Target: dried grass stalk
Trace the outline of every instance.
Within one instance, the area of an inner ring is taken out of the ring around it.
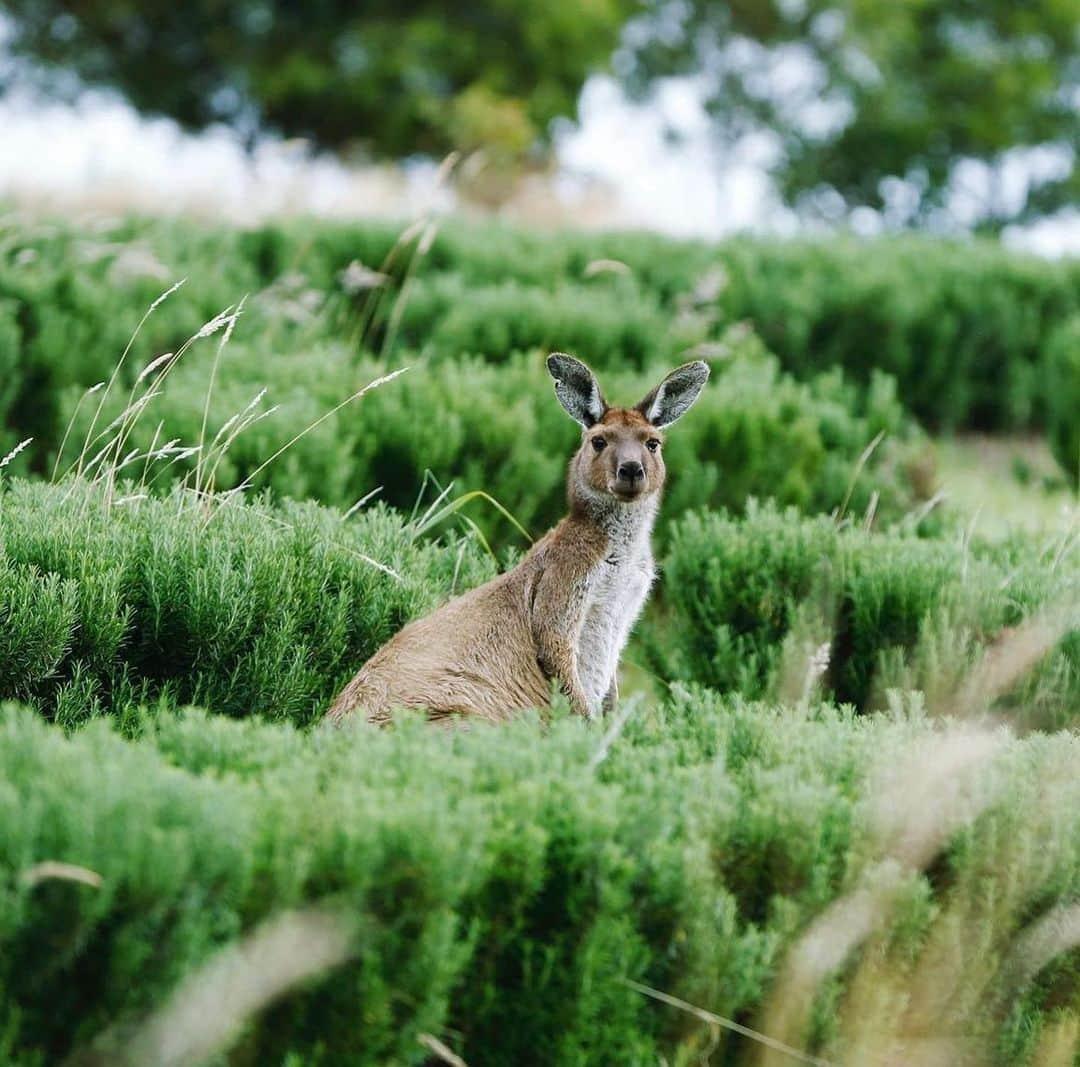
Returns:
[[[353,923],[342,911],[327,907],[317,907],[286,913],[261,925],[243,940],[222,949],[181,983],[161,1008],[131,1031],[111,1030],[100,1036],[93,1046],[68,1058],[68,1067],[95,1067],[106,1064],[118,1067],[194,1067],[227,1047],[246,1022],[254,1015],[292,989],[346,962],[357,951]]]

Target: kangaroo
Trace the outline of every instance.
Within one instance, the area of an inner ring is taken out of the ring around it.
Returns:
[[[574,712],[591,720],[614,707],[617,697],[616,672],[620,655],[654,581],[651,535],[666,474],[661,430],[683,415],[698,397],[710,374],[702,361],[689,362],[672,371],[635,408],[611,407],[605,402],[595,377],[585,364],[566,354],[554,353],[546,360],[559,402],[583,430],[581,446],[570,461],[567,481],[569,513],[534,546],[516,567],[406,626],[366,662],[329,709],[325,719],[335,723],[358,711],[371,723],[386,724],[396,708],[423,708],[431,721],[449,722],[454,715],[495,722],[549,702],[553,680],[563,689]]]

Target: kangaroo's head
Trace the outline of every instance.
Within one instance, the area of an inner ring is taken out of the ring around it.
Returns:
[[[661,430],[683,415],[697,399],[709,376],[709,367],[702,361],[687,362],[670,373],[633,408],[611,407],[605,402],[594,375],[584,363],[564,353],[550,354],[546,364],[555,384],[556,395],[566,410],[583,428],[582,444],[570,464],[569,491],[571,499],[604,497],[629,505],[658,493],[666,477]]]

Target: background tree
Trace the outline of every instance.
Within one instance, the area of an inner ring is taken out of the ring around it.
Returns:
[[[251,135],[264,126],[337,150],[359,145],[380,156],[399,157],[416,153],[439,155],[454,147],[472,149],[481,142],[518,153],[544,137],[553,117],[572,114],[587,73],[607,63],[633,0],[551,0],[531,6],[512,0],[450,4],[421,0],[306,0],[302,3],[278,0],[8,0],[13,52],[77,75],[83,84],[117,87],[141,111],[168,115],[191,129],[224,120]]]
[[[649,14],[628,34],[617,64],[627,84],[643,95],[660,75],[695,74],[701,79],[707,105],[725,142],[753,131],[767,131],[775,137],[772,171],[786,202],[834,219],[862,206],[883,212],[892,223],[955,222],[990,229],[1048,214],[1079,199],[1076,145],[1080,145],[1080,0],[757,0],[652,0]]]
[[[805,212],[834,222],[860,209],[876,210],[893,226],[933,223],[995,230],[1054,212],[1080,199],[1080,0],[609,0],[553,0],[531,6],[512,0],[447,4],[426,0],[310,0],[190,0],[8,0],[15,52],[78,75],[78,82],[118,87],[139,110],[168,114],[190,128],[226,120],[252,137],[266,127],[339,151],[357,145],[386,158],[483,148],[505,173],[547,137],[552,118],[573,115],[582,83],[615,53],[615,69],[630,90],[644,96],[666,74],[692,74],[699,81],[722,144],[761,132],[770,147],[769,168],[785,201]]]

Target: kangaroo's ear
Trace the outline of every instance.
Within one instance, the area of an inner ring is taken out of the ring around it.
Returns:
[[[555,392],[562,405],[572,418],[586,429],[592,426],[602,418],[607,408],[594,375],[585,364],[573,357],[563,353],[552,353],[547,360],[547,368],[555,383]]]
[[[673,423],[689,409],[699,396],[709,377],[710,372],[707,364],[700,360],[686,363],[671,372],[638,404],[636,409],[653,425],[660,428]]]

